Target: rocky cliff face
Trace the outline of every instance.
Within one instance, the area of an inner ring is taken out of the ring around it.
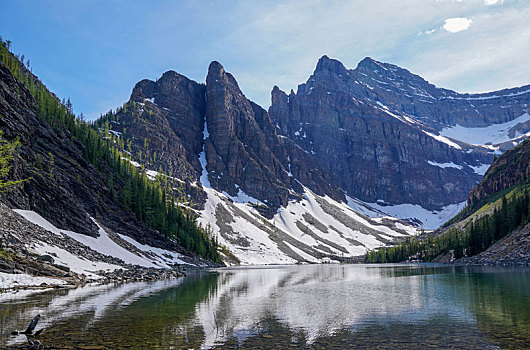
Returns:
[[[212,186],[233,196],[237,196],[240,188],[249,195],[261,200],[274,208],[287,205],[288,199],[296,195],[293,191],[300,193],[301,187],[297,179],[317,193],[329,195],[336,198],[341,198],[341,193],[329,185],[330,179],[326,171],[310,172],[316,165],[314,161],[292,143],[277,136],[276,132],[265,110],[248,100],[240,90],[234,77],[225,71],[219,63],[213,62],[209,68],[206,84],[206,130],[208,135],[205,139],[205,150],[207,162],[208,178]],[[296,178],[292,171],[302,176]]]
[[[398,220],[386,218],[373,219],[357,213],[345,204],[346,198],[338,183],[315,156],[292,140],[278,133],[266,110],[247,99],[240,89],[234,77],[217,62],[211,62],[204,86],[193,82],[173,72],[168,72],[155,82],[144,80],[136,85],[129,101],[114,114],[101,119],[98,124],[118,136],[118,142],[129,148],[134,158],[153,174],[159,169],[179,179],[186,188],[185,205],[194,208],[203,226],[209,226],[221,244],[229,249],[232,255],[226,255],[225,260],[232,263],[254,264],[271,263],[317,262],[350,258],[382,244],[388,244],[398,237],[407,236],[416,232],[414,228]],[[179,145],[173,149],[167,145]]]
[[[332,179],[325,170],[314,171],[319,168],[317,161],[292,141],[278,136],[266,111],[245,97],[233,76],[217,62],[211,62],[205,84],[199,84],[173,71],[165,72],[157,82],[143,80],[136,85],[128,102],[109,119],[110,132],[120,136],[124,140],[124,147],[128,147],[138,160],[148,168],[163,171],[182,180],[187,194],[191,194],[198,209],[204,204],[204,195],[188,184],[200,179],[205,168],[207,174],[201,181],[202,185],[210,187],[236,198],[240,192],[264,203],[275,211],[278,207],[287,205],[289,198],[299,198],[302,190],[299,180],[318,194],[326,194],[337,199],[344,199],[342,192],[331,185]],[[204,164],[199,163],[202,156]]]
[[[324,56],[319,61],[314,73],[305,84],[299,85],[297,92],[291,91],[289,96],[276,87],[272,91],[272,104],[268,112],[279,132],[295,142],[306,151],[314,155],[331,175],[349,195],[371,203],[404,204],[418,204],[429,210],[438,210],[450,204],[465,201],[469,190],[480,180],[484,167],[492,161],[493,153],[506,145],[477,145],[466,143],[466,139],[444,137],[444,132],[451,133],[454,128],[468,128],[469,133],[473,134],[472,126],[483,132],[483,127],[512,120],[527,113],[530,96],[530,86],[480,95],[459,94],[453,91],[437,88],[420,77],[396,66],[366,58],[353,70],[346,69],[340,62]],[[530,130],[527,119],[511,127],[512,137],[521,140]]]
[[[525,136],[530,118],[526,117],[528,94],[524,88],[482,95],[468,95],[437,88],[406,70],[367,58],[354,70],[347,69],[338,61],[323,56],[310,79],[288,95],[275,86],[272,92],[272,104],[268,112],[246,98],[234,77],[217,62],[210,63],[205,84],[196,83],[174,72],[167,72],[156,82],[145,80],[136,85],[129,101],[114,114],[98,122],[100,126],[108,127],[132,153],[134,158],[154,174],[160,170],[181,180],[185,197],[184,204],[194,209],[203,225],[209,226],[218,239],[234,255],[225,255],[226,261],[246,263],[272,263],[315,262],[353,257],[381,245],[389,244],[396,238],[416,233],[414,228],[398,220],[388,218],[389,208],[401,218],[433,229],[458,212],[472,187],[479,181],[493,157]],[[459,136],[463,131],[483,138],[477,142]]]
[[[111,129],[123,135],[130,143],[130,148],[144,164],[155,163],[166,172],[183,179],[194,179],[201,168],[197,156],[202,148],[202,137],[205,108],[205,85],[197,83],[173,71],[167,71],[158,81],[143,80],[134,87],[129,101],[117,115],[116,120],[111,121]]]
[[[488,196],[504,190],[510,187],[518,184],[530,182],[530,139],[528,139],[505,153],[495,160],[486,173],[484,177],[471,191],[468,197],[468,205],[472,206]]]

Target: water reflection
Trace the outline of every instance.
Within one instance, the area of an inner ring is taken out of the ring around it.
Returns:
[[[213,272],[196,274],[176,281],[86,287],[74,290],[39,294],[23,299],[0,299],[0,334],[4,340],[11,329],[21,329],[37,313],[41,313],[43,325],[49,327],[42,341],[59,346],[102,345],[114,349],[130,347],[155,349],[182,348],[344,348],[420,349],[424,348],[501,349],[530,349],[530,269],[473,268],[433,265],[317,265],[222,269]],[[13,343],[0,342],[3,347]]]

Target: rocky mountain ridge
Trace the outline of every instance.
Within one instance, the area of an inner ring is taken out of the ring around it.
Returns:
[[[2,41],[0,49],[0,126],[2,142],[17,140],[20,146],[15,150],[9,174],[2,174],[2,180],[26,180],[8,191],[0,193],[0,204],[2,215],[0,222],[0,251],[1,279],[0,288],[6,288],[5,281],[16,280],[23,278],[31,282],[34,276],[17,276],[22,273],[53,275],[78,282],[85,280],[88,274],[94,280],[108,280],[118,276],[117,270],[123,269],[121,276],[134,279],[145,272],[143,268],[136,269],[135,265],[158,271],[148,273],[153,276],[163,276],[165,270],[169,276],[178,276],[176,264],[215,266],[212,262],[186,250],[175,240],[169,239],[122,205],[122,190],[127,177],[116,177],[116,169],[112,169],[109,160],[104,159],[102,140],[90,126],[73,116],[66,105],[53,94],[10,52]],[[101,147],[89,147],[89,141]],[[173,274],[169,269],[176,269]]]
[[[352,257],[381,244],[388,244],[398,237],[415,233],[415,229],[394,219],[372,219],[347,208],[345,195],[315,157],[287,138],[278,134],[266,111],[245,97],[233,76],[217,62],[211,62],[205,84],[198,84],[174,72],[166,72],[156,82],[144,80],[136,85],[128,102],[115,113],[108,114],[96,122],[103,132],[128,147],[134,158],[154,177],[161,172],[178,179],[183,187],[174,190],[181,195],[180,204],[192,208],[199,214],[201,224],[210,227],[216,238],[236,256],[231,262],[252,263],[274,263],[313,262]],[[188,143],[189,139],[199,140],[202,144],[200,151],[197,143]]]
[[[396,204],[417,204],[429,210],[439,210],[450,204],[462,203],[473,185],[479,181],[487,165],[492,161],[494,152],[500,152],[529,135],[528,102],[530,98],[530,86],[477,95],[461,94],[445,89],[440,89],[402,68],[366,58],[353,70],[346,69],[340,62],[324,56],[319,61],[314,73],[306,83],[299,85],[297,93],[293,91],[288,95],[276,87],[272,91],[272,104],[268,113],[282,135],[290,138],[321,161],[334,178],[341,180],[340,187],[350,195],[369,203]],[[451,133],[455,127],[464,127],[471,134],[493,125],[512,121],[521,116],[522,120],[507,131],[512,137],[497,145],[487,144],[479,145],[444,136]],[[375,171],[379,176],[372,176]]]
[[[398,236],[414,234],[415,230],[396,220],[380,221],[390,212],[399,218],[434,228],[457,213],[463,206],[469,190],[478,182],[495,154],[522,138],[528,130],[518,116],[525,113],[529,96],[524,88],[482,95],[461,94],[436,87],[404,69],[367,58],[354,70],[348,70],[339,62],[323,56],[310,80],[288,95],[275,87],[272,92],[272,104],[268,112],[246,98],[234,77],[217,62],[211,62],[205,84],[198,84],[171,70],[156,81],[143,80],[134,88],[129,101],[114,113],[105,116],[96,123],[128,146],[135,159],[153,173],[162,172],[181,180],[180,204],[195,209],[204,225],[209,225],[222,244],[244,263],[314,261],[358,255],[381,244],[389,244]],[[442,135],[447,130],[456,127],[487,129],[507,125],[512,129],[504,134],[510,139],[502,144],[474,144]],[[512,106],[499,115],[487,106],[497,99]],[[477,119],[468,99],[475,99],[483,117]],[[347,236],[325,237],[340,225]],[[344,225],[344,215],[354,224]],[[356,210],[346,210],[345,203]],[[302,239],[309,234],[309,242]],[[373,230],[374,225],[383,231]]]

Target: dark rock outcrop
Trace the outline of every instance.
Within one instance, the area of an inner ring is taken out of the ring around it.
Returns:
[[[470,192],[468,198],[468,205],[472,206],[487,197],[510,187],[522,183],[526,183],[530,181],[530,138],[526,140],[497,158],[487,171],[483,179]]]
[[[197,154],[201,151],[205,108],[205,86],[189,79],[173,71],[167,71],[158,81],[143,80],[134,87],[129,101],[117,114],[117,120],[113,120],[110,126],[114,131],[119,133],[130,142],[130,150],[135,153],[144,164],[157,164],[155,171],[160,167],[167,173],[182,179],[193,179],[201,169]]]
[[[213,187],[221,191],[225,191],[231,195],[237,195],[239,187],[246,193],[263,201],[274,208],[287,204],[292,188],[301,192],[299,181],[319,194],[327,194],[340,199],[341,193],[329,185],[330,179],[326,172],[318,169],[317,162],[289,140],[278,136],[265,110],[248,100],[240,90],[236,81],[231,74],[225,72],[222,66],[217,62],[211,62],[206,82],[207,88],[207,102],[206,119],[209,136],[206,140],[205,148],[208,164],[209,180]]]
[[[302,184],[309,187],[316,193],[344,200],[343,193],[334,185],[331,177],[313,156],[285,137],[279,136],[266,111],[246,98],[240,89],[234,77],[217,62],[211,62],[205,84],[199,84],[171,71],[165,73],[156,82],[144,80],[136,85],[128,102],[120,108],[106,127],[123,139],[124,146],[134,154],[134,158],[150,169],[160,170],[183,181],[184,193],[191,198],[192,204],[198,209],[205,200],[204,194],[191,184],[199,180],[203,170],[199,160],[200,153],[204,151],[208,176],[208,185],[221,192],[225,192],[232,196],[237,196],[240,190],[264,203],[272,209],[266,212],[273,213],[279,206],[286,205],[289,198],[297,198],[302,191]]]

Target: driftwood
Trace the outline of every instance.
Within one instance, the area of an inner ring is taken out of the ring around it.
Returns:
[[[41,342],[35,339],[35,337],[39,336],[43,330],[42,328],[34,333],[34,331],[38,323],[40,318],[40,314],[36,315],[29,324],[26,330],[22,331],[18,331],[16,330],[11,332],[12,335],[26,335],[28,342],[29,346],[28,350],[38,350],[43,348]]]

